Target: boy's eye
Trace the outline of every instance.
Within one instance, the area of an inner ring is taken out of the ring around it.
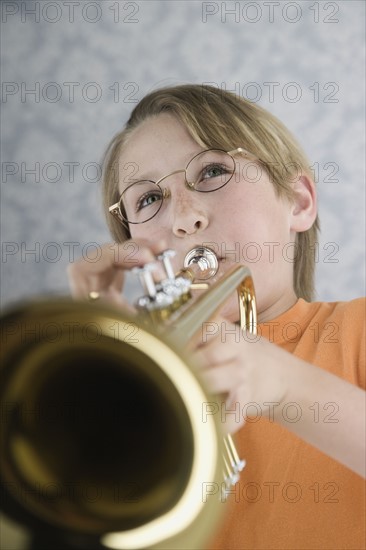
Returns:
[[[151,218],[158,212],[161,207],[163,199],[163,191],[154,182],[147,180],[142,180],[132,184],[126,188],[121,197],[123,202],[122,205],[127,221],[131,223],[141,223]]]
[[[160,192],[153,191],[153,192],[146,193],[140,197],[139,198],[136,204],[136,211],[138,211],[151,205],[158,201],[162,201],[162,196]]]
[[[225,168],[222,166],[218,165],[214,165],[205,170],[204,177],[216,177],[222,175],[224,172],[225,174]]]
[[[220,177],[224,179],[226,178],[228,174],[231,174],[231,172],[226,166],[221,164],[216,163],[206,166],[202,171],[198,179],[199,183],[200,182],[214,178],[218,178]]]

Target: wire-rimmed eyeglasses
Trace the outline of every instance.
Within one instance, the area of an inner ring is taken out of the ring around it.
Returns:
[[[188,163],[185,169],[176,170],[164,176],[157,181],[147,180],[141,180],[131,183],[122,193],[118,202],[109,207],[109,212],[123,223],[134,224],[144,223],[156,216],[162,207],[164,200],[170,196],[170,190],[161,186],[162,181],[175,174],[185,173],[185,183],[188,189],[203,193],[207,193],[216,191],[227,185],[234,175],[236,167],[234,155],[240,153],[250,160],[257,160],[255,156],[241,147],[228,152],[220,149],[210,149],[202,151],[194,156]]]

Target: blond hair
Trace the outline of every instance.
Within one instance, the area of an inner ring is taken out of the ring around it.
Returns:
[[[193,139],[202,147],[229,150],[239,147],[246,149],[255,156],[268,173],[278,196],[293,199],[292,182],[303,173],[313,180],[308,159],[297,142],[287,128],[275,117],[266,110],[251,102],[230,92],[207,85],[197,85],[187,84],[159,89],[148,94],[135,107],[123,130],[112,139],[105,153],[103,161],[103,186],[104,206],[109,228],[114,239],[118,242],[122,242],[130,237],[128,229],[109,214],[108,207],[118,201],[120,194],[118,186],[118,162],[123,147],[132,131],[148,118],[167,112],[177,117],[184,125]],[[314,252],[319,226],[319,221],[317,217],[311,229],[296,234],[293,282],[296,295],[309,301],[313,300],[315,261]]]

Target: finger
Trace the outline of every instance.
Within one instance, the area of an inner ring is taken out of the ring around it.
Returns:
[[[114,265],[128,269],[148,263],[156,261],[156,256],[166,249],[167,245],[165,240],[160,240],[152,242],[146,239],[138,239],[134,240],[129,240],[121,244],[115,243],[109,246],[107,253],[112,254]]]
[[[234,433],[242,427],[245,422],[242,403],[246,403],[246,388],[242,380],[240,384],[236,381],[236,373],[237,369],[233,364],[225,365],[218,368],[211,369],[202,373],[202,382],[209,393],[217,396],[221,396],[221,400],[220,421],[224,432],[229,433]]]
[[[193,351],[194,350],[202,348],[206,348],[211,342],[217,339],[220,339],[221,335],[222,324],[227,323],[224,318],[219,315],[215,315],[215,316],[208,320],[203,322],[199,330],[195,334],[191,340],[189,344],[189,349]]]
[[[109,303],[114,306],[118,306],[121,310],[122,315],[125,313],[130,316],[136,317],[138,314],[137,310],[126,300],[122,294],[117,291],[113,289],[108,289],[110,290],[104,292],[102,291],[97,302],[104,303]]]
[[[239,385],[245,384],[244,378],[245,374],[244,371],[240,373],[236,364],[232,363],[225,364],[204,370],[201,374],[204,383],[210,393],[217,394],[226,394],[231,396],[237,392]]]
[[[70,264],[67,268],[67,275],[70,289],[72,297],[76,299],[86,299],[90,291],[94,290],[98,287],[93,288],[93,284],[91,283],[90,279],[87,275],[80,272],[81,266],[77,264]]]
[[[240,360],[243,348],[235,345],[231,345],[222,340],[219,337],[211,338],[209,342],[191,351],[192,356],[202,370],[219,365],[223,363],[227,363]]]

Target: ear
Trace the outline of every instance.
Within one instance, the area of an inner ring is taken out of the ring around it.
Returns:
[[[312,226],[316,219],[317,213],[317,201],[315,185],[312,179],[306,175],[302,175],[293,185],[293,198],[291,214],[291,222],[290,229],[296,232],[303,232],[307,230]]]

